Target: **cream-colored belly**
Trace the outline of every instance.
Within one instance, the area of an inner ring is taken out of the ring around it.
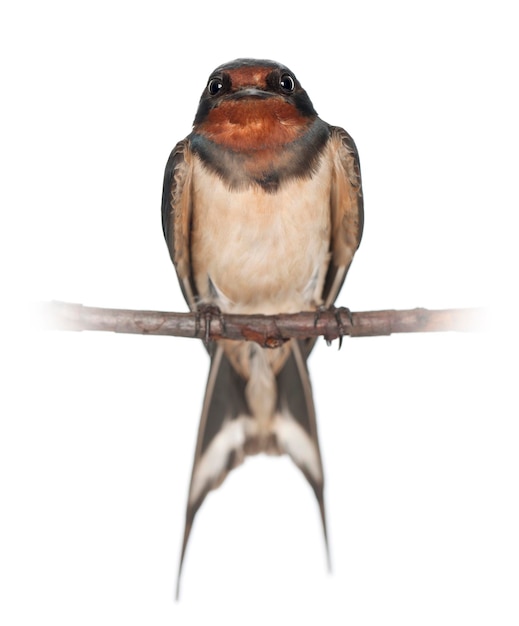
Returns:
[[[241,191],[229,191],[219,177],[209,171],[195,158],[193,177],[193,227],[191,245],[191,256],[195,282],[202,302],[216,304],[223,312],[272,314],[312,309],[321,304],[321,295],[325,276],[329,261],[330,234],[330,200],[331,174],[327,159],[322,159],[319,172],[309,180],[294,180],[282,185],[278,192],[271,194],[256,187]]]

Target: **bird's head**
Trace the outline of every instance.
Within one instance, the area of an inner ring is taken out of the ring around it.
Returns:
[[[217,67],[210,76],[202,95],[194,122],[194,131],[205,136],[216,143],[235,150],[247,150],[266,149],[291,142],[301,136],[316,118],[317,114],[307,94],[291,70],[279,63],[267,60],[245,59],[238,59]]]

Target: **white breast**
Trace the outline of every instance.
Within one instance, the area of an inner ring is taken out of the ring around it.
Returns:
[[[202,301],[216,304],[225,312],[259,313],[270,314],[312,309],[320,304],[324,279],[329,260],[330,232],[330,204],[331,172],[330,159],[322,158],[318,173],[308,180],[293,180],[283,184],[276,193],[268,193],[257,187],[241,191],[230,191],[218,176],[208,171],[196,157],[193,172],[193,226],[191,248],[194,276]]]

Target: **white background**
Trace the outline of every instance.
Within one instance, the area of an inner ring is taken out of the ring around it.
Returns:
[[[517,230],[517,34],[513,2],[227,2],[48,2],[6,2],[0,14],[2,69],[0,251],[3,295],[0,460],[0,611],[2,624],[316,624],[517,624],[519,584],[517,426]],[[188,134],[206,78],[215,66],[240,56],[276,59],[295,71],[324,121],[346,127],[359,146],[365,191],[366,233],[339,301],[354,310],[393,308],[487,306],[495,333],[415,335],[346,340],[341,352],[320,342],[310,360],[327,481],[327,498],[333,574],[327,574],[317,509],[309,488],[288,459],[251,458],[208,498],[196,520],[186,559],[181,603],[173,601],[187,490],[208,362],[203,346],[191,340],[92,333],[40,333],[29,329],[28,303],[56,299],[96,306],[186,311],[162,236],[160,213],[163,168],[174,143]]]

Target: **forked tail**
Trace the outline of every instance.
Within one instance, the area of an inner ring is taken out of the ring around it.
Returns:
[[[179,597],[181,574],[186,548],[195,516],[208,492],[218,487],[232,469],[244,461],[245,456],[262,452],[270,454],[288,454],[303,473],[313,490],[319,504],[329,569],[330,563],[323,489],[324,485],[322,464],[318,440],[315,412],[310,381],[306,363],[300,344],[292,339],[283,364],[277,373],[272,370],[266,350],[253,343],[244,344],[243,348],[248,359],[249,379],[240,375],[225,352],[223,344],[217,344],[212,358],[199,428],[186,512],[185,527],[178,573],[176,597]]]

